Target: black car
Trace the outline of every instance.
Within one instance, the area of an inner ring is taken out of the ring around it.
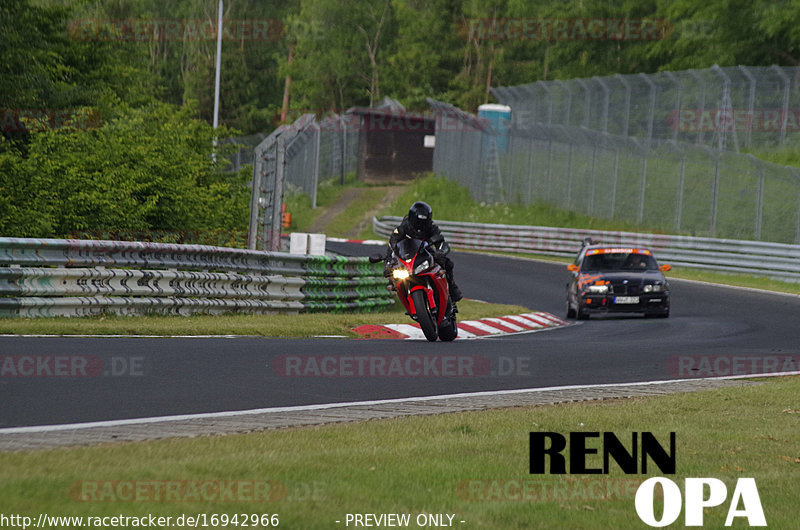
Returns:
[[[567,286],[567,318],[587,319],[591,313],[641,313],[649,317],[668,317],[670,310],[670,297],[669,284],[663,274],[672,268],[668,265],[659,266],[651,251],[643,248],[619,247],[595,244],[587,244],[580,251],[574,263],[567,266],[572,276]]]

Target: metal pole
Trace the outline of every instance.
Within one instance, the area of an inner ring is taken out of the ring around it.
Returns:
[[[583,88],[585,94],[584,109],[584,115],[583,124],[588,130],[589,125],[591,110],[591,97],[590,90],[585,80],[581,79],[576,79],[577,83]]]
[[[675,115],[675,120],[673,134],[673,141],[677,141],[677,139],[680,127],[681,103],[681,87],[680,82],[677,78],[672,72],[667,71],[663,73],[674,83],[676,91],[676,96],[674,109]]]
[[[788,77],[778,65],[772,65],[770,68],[776,72],[783,81],[783,94],[782,109],[781,132],[781,144],[784,144],[786,139],[786,133],[788,114],[788,110],[790,90],[790,81]]]
[[[748,111],[747,118],[748,116],[745,142],[745,146],[746,148],[750,147],[754,114],[754,108],[755,94],[757,83],[755,78],[745,66],[739,66],[740,71],[747,77],[750,83],[750,88],[748,96]],[[734,121],[734,128],[735,126],[735,119]]]
[[[609,103],[609,90],[607,86],[603,80],[596,76],[592,77],[601,87],[603,91],[604,95],[603,105],[602,112],[602,132],[608,132],[608,125]]]
[[[615,216],[615,208],[617,189],[618,182],[619,162],[619,148],[615,146],[614,151],[614,165],[612,186],[611,203],[611,217],[614,218]]]
[[[650,77],[643,73],[639,73],[640,77],[648,84],[650,91],[649,97],[650,101],[648,118],[647,129],[647,146],[648,150],[653,136],[654,119],[654,115],[656,100],[656,87]]]
[[[253,250],[257,250],[258,218],[258,214],[260,207],[261,185],[262,178],[261,176],[264,163],[263,156],[263,152],[260,148],[261,144],[255,148],[254,156],[254,161],[252,187],[251,192],[250,217],[248,235],[248,249]]]
[[[702,126],[703,122],[702,117],[705,111],[706,85],[695,70],[688,70],[689,75],[691,75],[696,81],[698,85],[702,88],[701,93],[700,105],[699,114],[700,118],[698,121],[698,135],[696,141],[697,144],[703,144],[703,133]]]
[[[615,78],[619,80],[621,84],[625,87],[625,110],[623,120],[623,127],[622,136],[628,136],[629,128],[630,113],[631,93],[630,85],[626,79],[620,74],[615,74]]]
[[[213,116],[213,129],[217,130],[218,126],[219,105],[220,87],[221,54],[222,42],[223,8],[223,0],[219,0],[218,15],[218,21],[216,61],[215,86],[214,111]],[[214,152],[212,155],[212,160],[216,163],[216,155],[217,139],[215,135],[213,142]]]
[[[681,156],[681,160],[679,174],[679,178],[678,193],[676,203],[676,207],[675,228],[678,233],[681,229],[682,214],[684,190],[685,176],[686,156],[685,151],[681,150],[677,147],[677,142],[673,142],[676,150],[678,150]]]
[[[315,141],[315,150],[314,167],[312,175],[312,208],[317,208],[317,191],[319,180],[320,157],[321,137],[322,135],[320,126],[316,121],[313,125],[313,129],[316,136]]]
[[[747,156],[757,171],[758,175],[758,183],[756,205],[756,215],[754,231],[754,240],[761,240],[761,236],[763,221],[763,201],[765,181],[765,176],[763,166],[754,155],[748,154]]]
[[[711,219],[710,226],[710,236],[713,237],[716,235],[717,212],[718,204],[719,174],[720,157],[718,153],[714,153],[709,147],[704,148],[714,160],[714,174],[712,192]]]
[[[555,84],[562,88],[568,94],[566,114],[566,119],[563,123],[563,125],[570,125],[571,115],[572,93],[570,89],[566,85],[562,80],[555,81]]]

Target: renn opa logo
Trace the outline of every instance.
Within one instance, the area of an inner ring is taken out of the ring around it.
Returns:
[[[570,432],[568,438],[557,432],[530,432],[530,474],[609,474],[611,460],[626,474],[647,474],[649,460],[664,474],[672,475],[676,473],[676,437],[674,432],[670,432],[668,448],[664,447],[651,432],[632,432],[629,448],[613,432]],[[685,478],[683,496],[679,486],[671,479],[664,477],[651,477],[640,484],[635,497],[635,510],[640,519],[650,527],[665,527],[674,523],[684,510],[685,526],[703,526],[704,508],[720,507],[728,499],[728,489],[724,482],[716,478]],[[767,526],[765,517],[754,478],[739,478],[732,494],[724,526],[731,526],[735,518],[744,518],[750,526]],[[660,486],[663,499],[663,511],[658,519],[654,503],[656,496],[656,486]],[[586,457],[598,460],[602,454],[602,467],[593,467]],[[601,449],[592,444],[597,441],[602,441]],[[569,446],[569,458],[562,454]]]

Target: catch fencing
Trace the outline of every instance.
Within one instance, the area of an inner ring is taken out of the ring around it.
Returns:
[[[347,174],[356,170],[359,125],[357,116],[345,115],[331,115],[320,121],[312,114],[304,114],[291,125],[282,125],[262,141],[254,150],[254,172],[251,197],[248,248],[252,250],[266,250],[275,251],[280,248],[282,213],[281,207],[285,193],[302,192],[310,195],[312,207],[316,207],[318,184],[324,180],[335,178],[343,182]]]
[[[193,314],[307,312],[370,311],[389,306],[392,302],[380,264],[370,264],[366,258],[308,256],[200,245],[185,245],[118,241],[0,238],[0,316],[29,317],[52,316],[80,316],[110,313],[130,315],[155,313],[188,315]]]
[[[511,125],[502,133],[493,130],[487,121],[440,102],[430,101],[437,114],[434,172],[466,186],[476,201],[490,203],[546,204],[592,217],[615,219],[644,229],[715,238],[746,239],[800,244],[800,171],[796,168],[764,162],[752,156],[669,139],[624,136],[577,126],[519,120],[512,118],[520,111],[513,105]]]
[[[660,262],[692,268],[766,276],[800,283],[800,245],[655,234],[532,226],[522,226],[442,221],[436,221],[446,239],[456,248],[510,252],[524,252],[567,257],[575,257],[586,236],[604,244],[626,247],[640,247],[651,248]],[[373,230],[380,235],[387,238],[400,221],[400,217],[373,218]]]
[[[632,136],[645,140],[669,140],[708,146],[716,149],[737,151],[748,148],[762,148],[785,144],[800,131],[800,67],[718,67],[706,69],[547,81],[511,87],[497,87],[490,90],[499,101],[514,108],[514,123],[524,127],[531,123],[577,127],[624,137]]]

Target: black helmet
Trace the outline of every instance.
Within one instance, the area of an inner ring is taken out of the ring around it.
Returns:
[[[432,209],[427,203],[419,201],[412,205],[409,211],[408,218],[410,226],[418,233],[420,233],[428,229],[432,226]]]

